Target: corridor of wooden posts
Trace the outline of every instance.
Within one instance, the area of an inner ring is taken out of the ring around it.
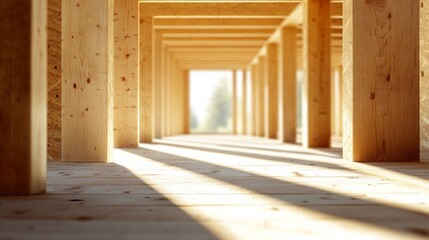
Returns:
[[[19,0],[0,3],[0,98],[0,124],[3,140],[0,149],[0,195],[40,195],[0,197],[0,239],[284,239],[289,237],[296,239],[354,238],[359,239],[427,239],[429,235],[429,155],[429,73],[429,0],[392,1],[312,0],[246,1],[38,0]],[[189,71],[198,70],[233,70],[233,129],[231,135],[190,135]],[[237,88],[236,71],[243,71],[242,88]],[[301,114],[297,110],[298,96],[302,101]],[[297,129],[299,113],[302,127]]]

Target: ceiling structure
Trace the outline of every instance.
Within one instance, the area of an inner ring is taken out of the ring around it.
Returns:
[[[182,68],[191,69],[248,69],[252,63],[256,63],[258,56],[265,55],[265,50],[268,43],[275,42],[280,43],[280,31],[283,26],[294,26],[298,29],[297,44],[297,67],[302,68],[302,35],[303,7],[301,1],[295,0],[273,1],[226,1],[204,1],[204,7],[200,6],[203,1],[141,1],[140,15],[143,9],[155,17],[153,24],[156,44],[161,44],[163,48]],[[342,1],[333,0],[331,4],[332,67],[341,64],[342,60]]]

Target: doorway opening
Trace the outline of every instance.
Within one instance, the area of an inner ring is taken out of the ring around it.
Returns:
[[[232,132],[232,84],[233,72],[228,70],[190,70],[190,77],[190,134],[197,133],[221,133],[223,134]]]

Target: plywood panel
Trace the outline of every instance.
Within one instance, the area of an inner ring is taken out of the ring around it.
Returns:
[[[139,73],[140,77],[140,136],[140,142],[144,142],[149,143],[153,141],[155,132],[154,131],[155,126],[154,121],[154,117],[155,113],[154,108],[154,92],[155,86],[153,82],[153,48],[152,50],[153,42],[153,28],[152,30],[153,17],[140,16],[139,35],[139,39],[140,69]],[[144,7],[140,3],[140,15],[144,8]]]
[[[63,71],[62,82],[62,101],[63,105],[62,126],[62,161],[105,162],[110,160],[110,153],[113,146],[113,73],[113,0],[72,0],[64,1],[62,6],[63,20],[62,67]]]
[[[138,144],[138,107],[139,105],[138,92],[138,4],[135,0],[116,0],[114,3],[114,90],[114,147],[136,147]]]
[[[2,135],[2,144],[0,144],[0,194],[31,194],[44,192],[46,187],[47,131],[47,22],[47,0],[18,0],[16,1],[0,1],[0,36],[0,94],[0,131]]]
[[[61,0],[48,0],[48,78],[48,146],[47,144],[48,152],[48,160],[61,160]]]
[[[419,48],[419,14],[420,4],[419,0],[401,1],[386,1],[382,6],[376,2],[350,1],[345,1],[345,46],[344,77],[345,81],[344,96],[345,115],[344,136],[344,149],[346,159],[356,161],[419,161],[419,156]]]
[[[420,131],[421,149],[429,149],[429,24],[428,26],[429,18],[429,0],[421,0],[420,21],[420,69],[421,67],[420,76]]]
[[[330,123],[330,99],[331,67],[331,50],[330,25],[331,21],[330,12],[330,0],[305,0],[304,3],[303,52],[304,73],[303,118],[303,145],[307,147],[329,147],[331,134]]]

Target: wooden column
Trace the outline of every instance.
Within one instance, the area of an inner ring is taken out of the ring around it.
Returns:
[[[242,72],[243,74],[242,83],[242,134],[245,135],[248,133],[248,128],[247,130],[248,125],[247,110],[247,99],[248,93],[247,95],[248,77],[248,71],[245,69],[243,69]]]
[[[17,0],[15,1],[1,1],[0,6],[0,95],[0,131],[2,135],[2,142],[0,146],[0,194],[14,195],[19,194],[32,194],[44,192],[46,187],[47,131],[47,7],[46,0]]]
[[[183,133],[185,134],[189,134],[190,132],[190,88],[189,84],[190,82],[189,75],[189,71],[190,70],[186,69],[181,71],[183,71],[183,75],[184,83],[183,85],[184,93],[183,97],[184,99],[183,109],[184,113],[184,119],[183,126],[184,130]]]
[[[122,148],[127,147],[137,147],[139,140],[139,131],[138,112],[139,102],[138,63],[138,3],[134,0],[114,0],[114,12],[115,16],[114,27],[114,147]]]
[[[235,70],[232,71],[233,77],[232,82],[233,80],[232,89],[232,134],[237,134],[237,123],[238,119],[237,108],[237,71]]]
[[[429,150],[429,24],[427,24],[429,21],[429,0],[421,0],[420,21],[420,86],[420,132],[421,150]]]
[[[63,1],[62,11],[63,15],[62,28],[63,32],[62,53],[62,65],[63,69],[62,84],[62,161],[94,162],[108,162],[111,158],[111,151],[113,147],[113,29],[113,0],[85,0],[83,1]]]
[[[258,83],[257,87],[258,101],[258,117],[257,115],[258,121],[258,136],[260,137],[264,137],[265,127],[265,121],[264,117],[265,109],[264,101],[265,97],[264,98],[265,92],[265,83],[266,79],[265,75],[266,63],[266,57],[264,56],[260,56],[258,62]]]
[[[140,16],[139,46],[140,60],[140,73],[139,71],[140,83],[140,142],[151,143],[154,138],[154,130],[155,126],[154,121],[155,114],[154,107],[154,94],[153,71],[153,55],[152,51],[153,43],[153,16]],[[140,11],[143,11],[143,6],[140,4]]]
[[[256,136],[257,134],[257,109],[258,111],[257,102],[257,75],[258,77],[257,70],[257,65],[256,64],[251,66],[251,112],[252,119],[251,120],[251,134],[252,136]]]
[[[341,137],[343,133],[343,68],[341,64],[337,69],[336,72],[337,75],[335,79],[334,104],[335,122],[335,131],[334,131],[336,136]]]
[[[163,102],[162,95],[162,88],[163,88],[161,76],[162,72],[162,36],[160,32],[155,31],[153,44],[154,48],[154,66],[153,64],[154,72],[154,84],[155,88],[154,99],[155,100],[154,105],[154,112],[155,114],[154,128],[155,126],[154,135],[155,138],[162,138],[163,134],[162,133],[162,106]]]
[[[361,162],[374,161],[419,161],[419,29],[419,14],[420,4],[419,0],[399,1],[383,1],[383,5],[376,1],[358,1],[346,0],[344,4],[344,79],[347,79],[344,83],[344,155],[345,159]]]
[[[48,150],[48,160],[61,160],[61,82],[61,28],[61,0],[48,0],[48,34],[47,32],[48,40],[48,144],[47,142]]]
[[[294,27],[284,27],[282,30],[282,42],[281,47],[282,67],[280,85],[280,102],[281,106],[280,109],[281,113],[280,134],[280,140],[285,143],[296,143],[296,130],[297,126],[296,122],[297,116],[297,81],[296,77],[297,67],[297,56],[296,49],[297,29]]]
[[[307,147],[330,147],[331,128],[330,115],[330,97],[331,67],[331,43],[330,45],[331,31],[330,0],[304,0],[304,15],[303,38],[304,82],[303,86],[304,90],[303,103],[303,145]]]
[[[265,64],[265,70],[266,68],[265,77],[265,137],[274,139],[277,138],[278,128],[278,85],[279,77],[278,73],[279,69],[278,68],[279,64],[278,59],[278,45],[275,43],[271,43],[267,45],[267,58]]]

